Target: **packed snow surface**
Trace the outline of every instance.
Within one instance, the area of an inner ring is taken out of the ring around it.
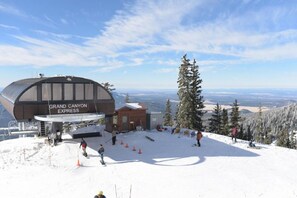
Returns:
[[[234,144],[229,137],[212,134],[204,132],[200,147],[193,146],[196,139],[178,134],[171,134],[169,130],[164,132],[151,131],[147,132],[143,131],[125,133],[117,135],[117,143],[113,146],[110,140],[112,135],[104,131],[102,137],[85,138],[88,144],[87,152],[90,158],[85,158],[79,148],[80,139],[73,139],[65,134],[62,141],[53,147],[46,144],[44,138],[22,138],[4,141],[0,142],[0,198],[32,198],[36,197],[49,198],[93,198],[95,194],[102,190],[107,198],[176,198],[185,197],[190,198],[207,197],[237,197],[262,197],[297,197],[297,151],[279,147],[257,144],[259,149],[247,148],[247,142],[239,140]],[[99,161],[99,156],[97,152],[100,143],[105,146],[105,156],[106,166],[102,166]],[[155,141],[150,140],[144,136],[152,137]]]

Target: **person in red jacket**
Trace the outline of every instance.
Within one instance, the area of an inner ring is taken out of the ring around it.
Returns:
[[[234,138],[236,143],[237,141],[237,129],[238,128],[234,127],[233,126],[231,134],[232,140],[232,142]]]
[[[198,131],[197,134],[196,138],[197,140],[197,146],[200,147],[201,146],[200,141],[203,136],[201,131]]]
[[[81,140],[81,144],[80,144],[79,148],[82,147],[83,154],[86,158],[87,156],[87,154],[86,149],[87,145],[86,141],[82,138]]]

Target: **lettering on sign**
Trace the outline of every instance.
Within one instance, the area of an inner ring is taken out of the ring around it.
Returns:
[[[54,111],[56,113],[61,114],[70,113],[68,114],[74,113],[78,113],[82,111],[83,109],[87,109],[88,108],[88,104],[49,104],[49,109],[50,111]]]

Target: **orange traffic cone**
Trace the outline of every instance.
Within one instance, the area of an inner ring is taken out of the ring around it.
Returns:
[[[125,148],[129,148],[128,144],[126,142]]]
[[[77,162],[77,166],[80,166],[80,162],[78,158]]]
[[[132,150],[135,151],[136,151],[136,149],[134,145]]]
[[[138,154],[142,154],[141,148],[140,150],[139,148]]]

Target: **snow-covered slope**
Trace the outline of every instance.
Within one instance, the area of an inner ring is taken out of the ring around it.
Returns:
[[[44,144],[44,139],[36,138],[22,138],[0,142],[0,196],[6,198],[29,197],[57,198],[61,197],[82,198],[92,197],[102,189],[107,198],[149,198],[153,197],[160,198],[174,198],[185,197],[189,198],[206,197],[297,197],[297,151],[273,146],[259,145],[261,149],[253,149],[247,148],[247,143],[239,140],[237,144],[232,143],[230,138],[213,134],[203,133],[202,147],[193,147],[195,139],[183,136],[173,135],[168,132],[145,132],[133,132],[117,135],[117,144],[112,147],[109,133],[104,132],[102,137],[87,138],[89,159],[83,157],[79,149],[80,139],[74,140],[68,136],[64,136],[64,141],[53,147]],[[105,159],[107,166],[101,166],[97,151],[101,142],[105,148]],[[152,137],[156,141],[151,141],[144,136]],[[137,151],[132,151],[134,146]]]

